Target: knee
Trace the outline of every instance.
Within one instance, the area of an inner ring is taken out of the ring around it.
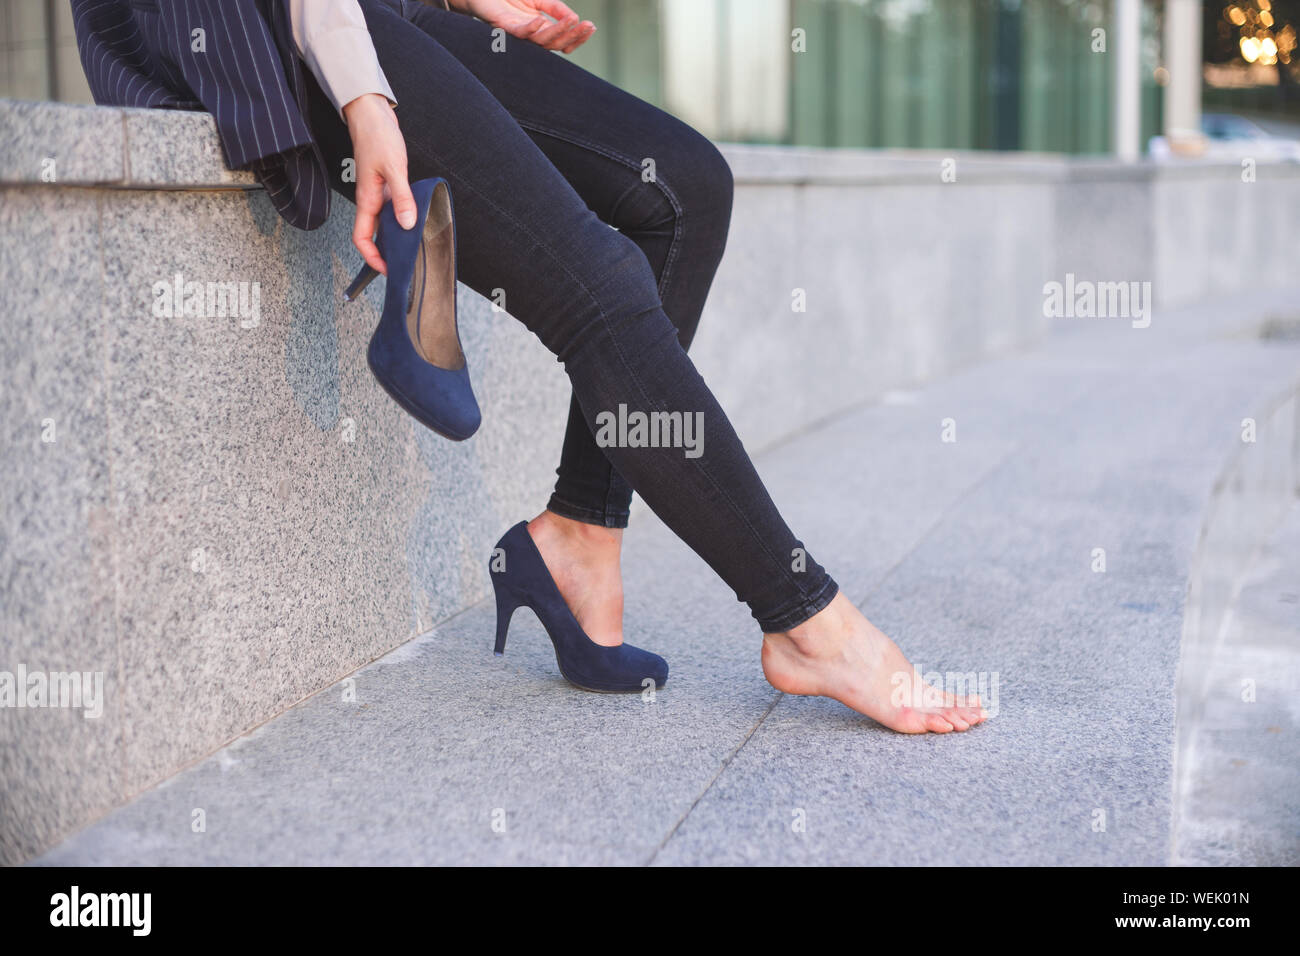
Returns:
[[[714,234],[724,236],[730,219],[734,189],[733,174],[725,158],[713,143],[685,123],[665,114],[650,134],[657,145],[652,155],[634,163],[628,159],[628,180],[651,185],[628,190],[619,198],[614,223],[620,230],[634,234],[661,235],[685,228],[701,239]]]
[[[725,209],[729,216],[734,198],[734,176],[729,164],[716,145],[700,135],[700,143],[697,147],[697,163],[703,188],[716,206]]]
[[[605,317],[640,314],[657,309],[661,305],[655,274],[642,249],[624,233],[603,225],[599,233],[599,242],[586,262],[586,281],[593,294],[594,303]]]
[[[734,197],[734,179],[732,171],[724,156],[710,140],[687,126],[683,135],[677,138],[664,177],[664,185],[671,193],[687,220],[705,218],[725,225],[729,221]]]

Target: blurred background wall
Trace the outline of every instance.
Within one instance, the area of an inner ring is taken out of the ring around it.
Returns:
[[[825,146],[1024,150],[1092,154],[1113,151],[1116,101],[1113,52],[1125,7],[1131,2],[1138,30],[1137,72],[1141,147],[1163,130],[1167,29],[1167,0],[583,0],[573,6],[601,27],[593,39],[573,56],[576,62],[683,118],[715,139],[738,142]],[[1300,118],[1295,52],[1300,0],[1211,0],[1202,4],[1199,30],[1206,110]],[[78,59],[67,0],[0,0],[0,97],[89,103],[89,93]],[[814,56],[789,56],[797,42]],[[1082,31],[1094,37],[1088,45],[1077,42]]]

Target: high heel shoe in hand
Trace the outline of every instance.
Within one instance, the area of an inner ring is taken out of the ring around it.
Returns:
[[[404,410],[438,434],[456,441],[468,439],[478,428],[482,418],[471,385],[457,326],[455,236],[453,211],[447,182],[440,178],[430,178],[410,184],[417,208],[417,222],[411,230],[402,229],[395,217],[391,200],[381,210],[376,243],[387,266],[387,285],[381,318],[368,346],[368,363],[377,381]],[[366,264],[344,294],[352,302],[379,273]]]

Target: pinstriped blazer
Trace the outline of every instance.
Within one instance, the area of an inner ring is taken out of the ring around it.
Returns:
[[[330,208],[329,178],[308,124],[302,67],[294,48],[287,3],[282,0],[71,0],[80,57],[96,104],[121,106],[206,110],[213,114],[228,166],[235,169],[251,169],[284,219],[298,228],[313,229],[325,222]]]

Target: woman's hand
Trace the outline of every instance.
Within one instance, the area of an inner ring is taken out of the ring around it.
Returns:
[[[356,181],[356,213],[352,241],[367,264],[386,276],[386,266],[374,241],[378,217],[386,198],[391,197],[398,223],[407,229],[413,228],[417,219],[417,211],[408,180],[406,147],[393,109],[383,94],[371,93],[360,96],[346,104],[343,109],[353,146]]]
[[[512,36],[533,42],[547,49],[570,53],[592,36],[597,27],[590,21],[582,20],[562,0],[452,0],[453,7],[503,29]]]

